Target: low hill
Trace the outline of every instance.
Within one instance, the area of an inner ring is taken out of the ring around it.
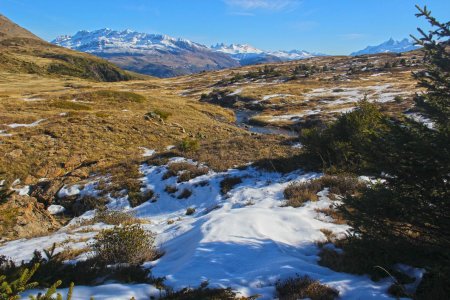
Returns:
[[[21,27],[2,15],[0,15],[0,70],[13,73],[23,73],[47,75],[57,75],[70,76],[98,81],[121,81],[139,78],[140,76],[122,70],[113,64],[102,59],[85,53],[81,53],[53,45],[41,39],[27,30]]]

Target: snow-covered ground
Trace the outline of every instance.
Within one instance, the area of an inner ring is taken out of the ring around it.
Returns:
[[[283,189],[292,182],[306,181],[322,175],[317,173],[305,173],[301,171],[284,174],[261,171],[251,167],[241,170],[232,169],[221,173],[212,172],[183,183],[178,183],[175,177],[162,180],[168,166],[141,166],[143,190],[152,189],[156,196],[156,202],[147,202],[135,208],[130,208],[126,199],[117,199],[108,206],[134,212],[136,216],[151,221],[143,227],[157,233],[157,244],[165,254],[158,260],[147,264],[152,270],[152,274],[157,277],[166,276],[166,284],[178,289],[188,286],[195,287],[207,279],[212,287],[231,287],[244,295],[260,294],[262,299],[275,299],[275,281],[297,275],[308,275],[339,290],[341,299],[388,299],[386,291],[391,282],[387,280],[375,283],[366,276],[358,276],[336,272],[318,265],[318,248],[315,243],[326,239],[320,229],[327,229],[341,237],[349,228],[345,225],[336,225],[326,216],[319,213],[315,209],[329,207],[331,203],[325,190],[320,193],[319,201],[308,203],[301,208],[283,207]],[[50,236],[10,242],[0,247],[0,253],[17,261],[30,259],[35,249],[43,249],[68,240],[66,247],[83,247],[92,240],[98,230],[109,226],[104,224],[97,224],[92,232],[65,227]],[[73,300],[86,299],[93,295],[97,299],[129,299],[132,295],[138,300],[160,293],[154,288],[148,285],[109,284],[96,287],[75,287]],[[220,182],[226,177],[239,177],[243,180],[224,196],[220,191]],[[62,194],[84,193],[80,185],[64,188]],[[186,199],[177,199],[178,194],[185,189],[192,190],[192,195]],[[164,192],[166,185],[177,186],[178,192],[173,195]],[[86,193],[96,194],[92,184],[88,184]],[[186,216],[186,208],[195,208],[194,215]],[[171,162],[194,162],[180,158],[173,158]],[[94,214],[91,210],[80,218],[89,218]],[[73,220],[70,225],[75,224],[77,220]],[[56,251],[63,251],[61,246]]]
[[[346,113],[355,109],[357,103],[367,96],[369,102],[375,102],[382,103],[394,101],[396,96],[404,96],[408,94],[404,92],[396,90],[389,84],[382,85],[362,87],[342,88],[320,88],[314,89],[305,94],[304,95],[304,101],[315,101],[314,109],[307,109],[301,112],[292,113],[272,116],[267,118],[267,122],[292,121],[298,121],[302,118],[313,115],[333,113]],[[276,94],[265,97],[280,96],[289,96],[287,95]]]
[[[432,120],[425,116],[419,113],[411,112],[413,113],[407,113],[406,116],[411,119],[415,121],[423,124],[430,129],[434,129],[435,128],[435,124]]]

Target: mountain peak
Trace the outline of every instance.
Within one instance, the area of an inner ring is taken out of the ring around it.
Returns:
[[[420,48],[421,47],[416,46],[413,42],[406,38],[402,39],[401,41],[395,40],[392,37],[388,40],[378,45],[374,46],[369,46],[359,51],[351,53],[352,56],[362,55],[366,54],[387,53],[398,53],[410,51]]]
[[[141,53],[144,51],[165,51],[174,52],[186,50],[200,49],[207,50],[206,46],[192,42],[186,39],[176,38],[167,35],[142,33],[129,29],[119,31],[108,28],[104,28],[92,31],[84,30],[79,31],[72,36],[68,35],[57,37],[52,43],[68,48],[91,53],[96,53],[100,52],[104,53],[135,52]]]

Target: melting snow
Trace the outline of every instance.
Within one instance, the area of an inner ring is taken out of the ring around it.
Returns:
[[[280,97],[285,97],[294,96],[290,94],[274,94],[272,95],[267,95],[263,97],[263,101],[269,100],[273,98]]]
[[[144,147],[138,147],[142,150],[143,150],[144,153],[141,155],[144,157],[149,157],[153,156],[156,152],[155,150],[146,148]]]
[[[417,113],[407,113],[406,116],[411,119],[415,121],[423,124],[430,129],[434,129],[435,125],[433,121],[425,116],[421,114]]]
[[[0,136],[6,137],[11,136],[13,135],[5,132],[7,131],[1,130],[0,131]]]
[[[59,205],[50,205],[47,209],[47,210],[50,214],[55,215],[62,213],[66,210],[65,209],[63,206]]]
[[[318,264],[318,248],[315,242],[326,240],[320,229],[327,229],[342,236],[350,227],[334,224],[321,219],[315,209],[329,207],[332,202],[328,199],[326,191],[321,192],[317,202],[308,202],[301,208],[282,207],[284,202],[283,191],[290,183],[306,181],[322,175],[317,173],[305,173],[298,171],[287,174],[264,172],[251,167],[240,170],[233,169],[220,173],[211,171],[207,174],[179,184],[176,177],[162,180],[168,166],[141,165],[143,190],[153,189],[157,202],[147,202],[131,210],[139,217],[151,220],[151,223],[142,226],[157,233],[157,244],[166,254],[157,261],[148,263],[152,268],[152,276],[166,276],[166,283],[176,289],[188,286],[197,286],[203,281],[208,280],[211,286],[231,287],[245,295],[261,294],[261,299],[274,299],[276,281],[297,275],[308,275],[338,289],[342,299],[388,299],[386,291],[390,284],[388,279],[375,283],[367,277],[335,272]],[[0,247],[0,253],[13,258],[17,261],[31,259],[34,250],[50,247],[54,242],[62,242],[70,238],[93,238],[96,233],[68,231],[67,227],[49,236],[9,242]],[[158,295],[157,290],[148,285],[109,284],[96,287],[75,286],[74,299],[88,299],[91,295],[98,299],[129,299],[132,295],[138,300],[148,299],[150,295]],[[220,181],[231,176],[243,178],[226,196],[220,193]],[[171,195],[164,191],[167,185],[176,186],[179,192],[186,188],[192,191],[192,196],[186,199],[177,199],[178,193]],[[78,186],[61,190],[67,195],[80,193]],[[117,199],[124,209],[130,209],[125,199]],[[186,208],[196,208],[192,216],[185,216]],[[70,242],[69,247],[81,247],[87,243]],[[195,162],[175,157],[170,163],[178,161]],[[93,211],[85,213],[82,218],[92,217]],[[97,230],[108,226],[99,224]]]
[[[234,96],[239,94],[242,93],[243,89],[242,88],[238,88],[240,89],[237,89],[233,92],[227,95],[230,96]]]
[[[41,119],[39,120],[34,122],[30,124],[21,124],[15,123],[7,125],[8,126],[12,128],[25,127],[34,127],[38,125],[42,122],[46,120],[47,119]]]

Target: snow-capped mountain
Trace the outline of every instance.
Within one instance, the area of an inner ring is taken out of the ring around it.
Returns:
[[[318,54],[309,52],[304,50],[278,51],[265,51],[254,47],[247,44],[234,44],[226,45],[222,43],[211,46],[211,49],[218,52],[226,53],[230,55],[234,58],[238,60],[244,65],[251,64],[247,62],[258,60],[261,62],[277,61],[281,61],[298,60],[316,56],[323,56],[323,54]]]
[[[211,49],[215,51],[226,53],[231,55],[246,54],[259,54],[264,53],[264,51],[247,44],[233,44],[227,45],[223,43],[219,44],[218,44],[211,46]]]
[[[166,35],[142,33],[136,32],[128,29],[123,31],[117,31],[106,28],[89,32],[85,30],[77,32],[74,36],[61,36],[52,41],[53,44],[76,50],[91,53],[96,53],[100,52],[107,53],[121,53],[125,51],[132,53],[139,53],[151,51],[166,51],[177,52],[185,50],[195,51],[198,50],[209,50],[206,46],[184,39],[171,37]]]
[[[222,43],[210,47],[181,38],[174,38],[167,35],[143,33],[130,30],[118,31],[107,28],[93,31],[80,31],[73,35],[64,35],[58,37],[51,43],[64,47],[97,55],[114,63],[125,69],[145,74],[161,77],[168,77],[189,74],[206,70],[215,70],[246,65],[304,59],[315,56],[322,55],[301,50],[283,51],[265,51],[246,44],[236,44],[226,45]]]
[[[125,69],[145,74],[161,77],[168,77],[189,74],[207,70],[216,70],[226,68],[239,66],[241,64],[226,54],[213,51],[208,47],[185,39],[171,37],[166,35],[142,33],[130,30],[118,31],[105,28],[93,31],[80,31],[72,36],[65,35],[56,38],[51,43],[64,47],[93,54],[106,59],[116,64]]]
[[[413,50],[420,48],[419,46],[414,45],[414,43],[406,38],[400,41],[396,41],[391,38],[387,41],[378,45],[374,46],[369,46],[362,50],[355,52],[351,53],[352,56],[368,54],[387,53],[398,53],[405,52]]]
[[[309,52],[304,50],[292,50],[290,51],[281,51],[269,52],[269,54],[279,57],[280,59],[287,60],[297,60],[318,56],[325,56],[325,54]]]

